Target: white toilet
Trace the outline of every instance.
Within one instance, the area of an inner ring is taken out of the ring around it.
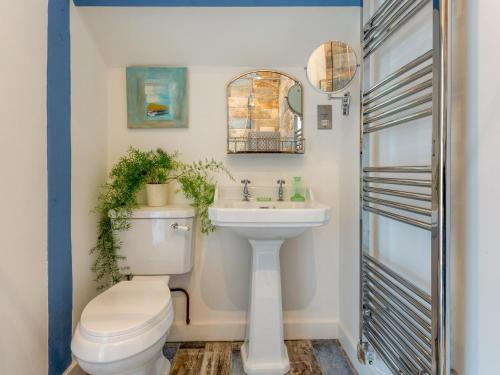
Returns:
[[[173,308],[168,283],[169,275],[187,273],[192,269],[193,248],[192,231],[195,212],[190,206],[167,206],[165,207],[142,207],[134,210],[131,220],[131,229],[119,235],[123,245],[119,253],[126,257],[125,263],[129,266],[132,274],[137,275],[129,281],[121,281],[90,301],[84,310],[75,331],[71,345],[72,351],[82,369],[92,375],[167,375],[171,365],[161,352],[168,332],[173,321]]]

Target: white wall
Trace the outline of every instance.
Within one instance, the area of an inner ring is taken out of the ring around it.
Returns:
[[[453,315],[457,317],[455,333],[459,337],[455,342],[455,364],[460,373],[465,375],[492,374],[498,372],[498,360],[500,349],[496,339],[500,334],[498,287],[500,283],[498,240],[498,215],[500,208],[498,189],[500,181],[500,170],[498,166],[500,143],[500,121],[499,96],[500,78],[498,71],[498,41],[496,37],[500,5],[495,0],[467,1],[457,2],[457,39],[454,44],[458,71],[454,75],[454,102],[457,106],[454,112],[454,121],[459,127],[461,136],[454,141],[463,150],[459,159],[464,166],[455,180],[459,195],[454,208],[462,215],[455,220],[459,231],[455,237],[455,248],[460,254],[456,266],[457,272],[455,279],[460,297],[454,304]]]
[[[78,322],[82,311],[85,306],[96,294],[96,285],[93,281],[95,277],[91,270],[93,257],[89,256],[89,251],[95,244],[97,233],[97,215],[91,212],[97,202],[98,189],[106,180],[107,114],[106,66],[94,42],[73,4],[71,9],[72,113],[72,249],[73,275],[73,326]]]
[[[332,221],[325,227],[312,230],[286,244],[282,252],[283,294],[287,337],[336,337],[339,305],[338,263],[339,187],[343,177],[338,174],[338,152],[343,128],[356,128],[357,116],[353,115],[347,119],[341,117],[339,102],[334,102],[334,130],[316,130],[316,105],[328,103],[325,96],[314,91],[307,83],[304,70],[309,54],[319,45],[329,39],[344,40],[357,47],[359,34],[351,32],[359,20],[359,8],[228,8],[206,9],[187,8],[129,9],[79,9],[75,11],[81,16],[109,67],[107,75],[107,154],[108,170],[131,145],[145,149],[160,147],[173,151],[178,149],[186,161],[209,157],[224,161],[237,180],[247,176],[254,185],[275,185],[277,178],[284,177],[289,184],[292,176],[301,175],[314,188],[317,199],[332,206]],[[298,77],[304,83],[306,155],[226,155],[226,85],[233,77],[253,68],[274,68]],[[243,339],[249,288],[250,244],[227,231],[219,230],[208,237],[199,235],[196,240],[195,265],[192,274],[172,277],[171,286],[187,287],[192,297],[192,324],[188,329],[183,322],[184,298],[176,295],[176,324],[169,339]],[[189,68],[189,129],[127,130],[125,65],[183,65]],[[89,263],[74,261],[74,272],[83,274]],[[81,235],[83,243],[93,234],[89,226]],[[90,203],[92,194],[88,194],[81,207]],[[74,147],[81,140],[73,133]],[[74,247],[78,227],[74,224]],[[359,89],[354,85],[350,89],[354,94]],[[224,179],[223,183],[238,184]]]
[[[213,157],[224,162],[234,175],[237,182],[223,180],[223,184],[238,184],[243,177],[249,178],[255,186],[269,185],[274,186],[277,179],[283,177],[290,185],[292,176],[303,176],[315,191],[317,199],[332,206],[332,220],[327,226],[309,231],[299,238],[288,241],[282,250],[283,299],[288,337],[335,337],[339,303],[338,292],[338,234],[339,211],[338,191],[341,178],[338,173],[338,152],[341,128],[355,126],[356,116],[346,120],[341,118],[339,107],[335,107],[334,131],[315,130],[316,119],[315,104],[326,102],[324,97],[305,84],[305,125],[307,152],[303,155],[226,155],[226,139],[225,86],[234,76],[252,68],[236,67],[189,67],[190,109],[189,129],[141,130],[126,129],[125,69],[111,69],[108,76],[109,124],[108,144],[110,168],[130,145],[146,149],[161,147],[171,151],[178,150],[182,152],[182,157],[188,161],[206,157]],[[187,287],[192,297],[192,327],[186,330],[182,322],[184,310],[176,308],[176,319],[179,325],[172,333],[169,339],[241,339],[243,335],[249,289],[250,247],[246,240],[237,237],[228,230],[219,230],[207,237],[199,236],[197,240],[194,269],[191,275],[172,277],[171,286]],[[301,68],[277,68],[296,77],[305,83],[305,71]],[[183,309],[183,298],[179,297],[177,301]]]
[[[2,175],[0,186],[0,200],[3,213],[0,217],[0,250],[2,258],[0,266],[0,374],[38,374],[47,372],[47,252],[46,116],[47,1],[31,1],[18,2],[0,1],[0,43],[3,52],[0,61],[0,79],[2,83],[0,94],[0,168]]]

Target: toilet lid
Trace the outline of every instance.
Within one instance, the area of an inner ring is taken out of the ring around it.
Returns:
[[[136,281],[121,281],[93,299],[85,308],[81,316],[80,327],[85,333],[92,336],[109,337],[127,334],[147,329],[165,316],[171,306],[170,290],[165,282],[160,280],[146,280]]]

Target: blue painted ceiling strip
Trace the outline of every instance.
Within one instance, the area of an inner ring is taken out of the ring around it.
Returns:
[[[362,6],[362,0],[74,0],[75,6],[95,6],[118,7],[273,7],[277,6],[288,7],[319,6]]]
[[[49,375],[61,375],[71,362],[72,308],[72,271],[71,248],[71,138],[70,134],[71,120],[71,112],[70,89],[71,85],[70,58],[69,0],[49,0],[48,5],[47,88],[47,163],[48,185],[48,341]]]

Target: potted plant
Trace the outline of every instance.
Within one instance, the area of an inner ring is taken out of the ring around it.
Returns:
[[[147,190],[153,190],[152,194],[148,194],[148,205],[166,205],[167,192],[163,190],[169,184],[175,181],[179,184],[179,189],[197,210],[202,233],[207,234],[215,229],[208,217],[208,207],[213,203],[216,184],[214,175],[219,172],[225,173],[232,178],[223,164],[212,159],[190,163],[180,162],[178,153],[168,153],[160,148],[154,151],[142,151],[131,147],[126,154],[113,167],[109,175],[109,180],[101,189],[95,211],[99,216],[97,244],[90,251],[96,256],[92,268],[95,273],[99,289],[105,288],[120,281],[127,269],[118,265],[118,261],[124,258],[119,254],[120,244],[116,235],[118,231],[130,229],[130,217],[134,208],[138,206],[137,197],[138,193],[145,185]],[[119,212],[112,221],[109,215],[112,211]],[[166,186],[150,189],[148,185],[162,185]]]
[[[156,152],[151,151],[147,153],[147,158],[150,162],[149,171],[145,179],[147,199],[147,204],[152,207],[165,206],[168,201],[168,177],[174,166],[173,160],[176,155],[170,155],[159,148]]]

